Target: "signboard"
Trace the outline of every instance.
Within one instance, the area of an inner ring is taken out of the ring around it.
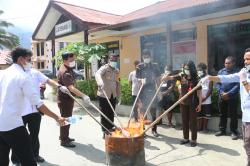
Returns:
[[[189,60],[193,60],[191,61],[195,62],[196,54],[196,45],[195,41],[189,41],[185,42],[173,43],[172,48],[172,50],[173,70],[179,70],[182,64]]]
[[[64,22],[55,26],[55,36],[58,36],[63,35],[69,33],[73,31],[72,25],[72,21],[70,20],[65,22]]]

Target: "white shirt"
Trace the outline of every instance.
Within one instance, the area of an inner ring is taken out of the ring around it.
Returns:
[[[25,98],[27,98],[32,105],[36,105],[39,108],[43,103],[40,98],[40,97],[36,92],[35,87],[34,87],[30,78],[20,65],[16,64],[13,64],[8,68],[2,71],[1,70],[0,79],[0,131],[9,131],[18,127],[23,126],[22,113],[25,108]]]
[[[239,83],[240,82],[240,90],[241,103],[242,117],[242,121],[245,122],[250,122],[250,93],[248,93],[242,83],[241,84],[240,79],[239,73],[234,73],[236,74],[224,75],[218,75],[219,78],[222,83],[231,83],[235,82]],[[250,74],[248,71],[247,76],[247,82],[250,83]]]
[[[47,82],[49,78],[39,71],[35,69],[32,68],[28,71],[25,72],[32,78],[32,82],[35,88],[37,94],[39,95],[40,93],[40,85],[41,83],[45,83]],[[33,113],[38,112],[38,111],[35,105],[32,105],[26,97],[25,102],[25,108],[22,114],[22,116],[23,116]]]
[[[210,81],[206,81],[203,85],[202,83],[202,97],[205,98],[207,94],[207,93],[209,90],[209,85]],[[211,94],[206,100],[202,102],[202,105],[211,104]]]
[[[137,77],[136,79],[136,71],[135,70],[131,72],[130,72],[128,80],[132,82],[132,94],[133,96],[137,96],[138,93],[140,88],[141,83]]]

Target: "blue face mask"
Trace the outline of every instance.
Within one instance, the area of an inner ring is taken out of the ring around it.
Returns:
[[[117,68],[118,63],[113,61],[109,61],[111,62],[109,63],[112,68]]]

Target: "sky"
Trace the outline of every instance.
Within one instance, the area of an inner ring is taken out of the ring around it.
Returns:
[[[41,18],[50,0],[0,0],[0,10],[4,10],[4,14],[0,15],[0,20],[5,20],[12,23],[17,27],[25,31],[33,32]],[[64,2],[94,9],[111,13],[123,15],[133,11],[155,3],[161,0],[57,0]]]

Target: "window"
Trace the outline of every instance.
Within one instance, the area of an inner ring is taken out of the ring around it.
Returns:
[[[37,68],[40,69],[40,63],[38,61],[37,65]]]
[[[64,48],[64,42],[60,42],[59,45],[60,50],[61,49]]]
[[[44,69],[44,62],[41,62],[41,69]]]
[[[41,56],[45,55],[44,54],[44,42],[42,42],[41,45]]]
[[[37,56],[40,56],[40,45],[41,44],[37,43]]]

